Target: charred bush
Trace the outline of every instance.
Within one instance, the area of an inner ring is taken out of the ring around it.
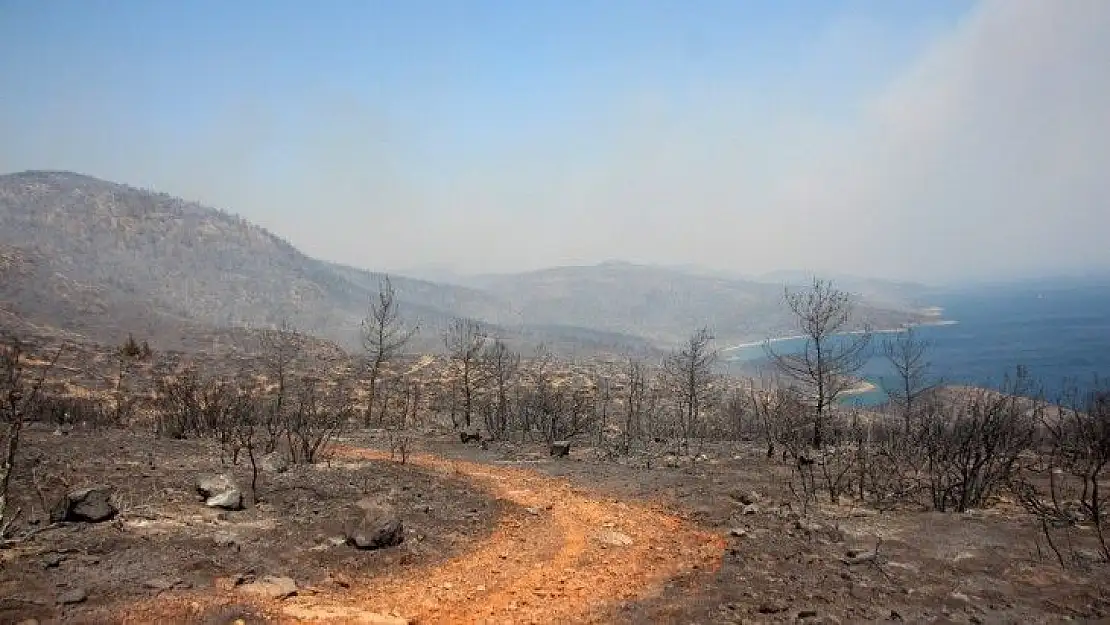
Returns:
[[[163,378],[157,381],[156,418],[156,433],[160,436],[180,439],[192,436],[198,437],[217,436],[223,441],[229,436],[230,414],[247,385],[233,381],[216,379],[202,380],[195,368],[189,368],[177,376]]]
[[[933,402],[924,412],[919,441],[931,507],[938,511],[963,511],[984,505],[990,497],[1009,482],[1023,453],[1031,449],[1038,422],[1044,413],[1045,403],[1040,399],[1031,399],[1032,384],[1024,370],[1019,367],[1017,376],[999,392],[981,389],[971,389],[963,393],[964,397],[947,403]]]
[[[312,464],[316,461],[332,439],[354,415],[355,411],[348,401],[342,388],[329,386],[321,380],[313,377],[305,377],[302,381],[293,406],[287,418],[285,430],[292,460],[296,463]]]
[[[60,426],[84,424],[95,428],[116,425],[115,414],[104,402],[92,398],[51,395],[44,394],[33,408],[33,412],[27,415],[27,420]]]
[[[1044,442],[1031,462],[1025,464],[1021,473],[1015,480],[1015,490],[1022,505],[1035,516],[1050,546],[1063,565],[1066,560],[1053,537],[1056,533],[1082,527],[1090,528],[1097,542],[1099,559],[1110,563],[1110,546],[1107,542],[1108,513],[1110,509],[1110,495],[1105,486],[1110,473],[1110,391],[1096,384],[1096,390],[1081,396],[1076,392],[1057,409],[1046,414],[1043,421]]]

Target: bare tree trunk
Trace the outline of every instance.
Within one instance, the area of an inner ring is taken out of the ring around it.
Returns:
[[[853,306],[850,295],[834,288],[831,283],[816,279],[809,289],[798,292],[784,291],[784,301],[796,318],[801,335],[806,339],[801,353],[776,353],[769,340],[764,345],[764,349],[779,371],[805,387],[812,410],[813,446],[818,449],[824,445],[825,421],[829,410],[843,393],[854,383],[853,376],[867,363],[871,334],[866,328],[853,336],[844,335],[850,328]]]
[[[258,502],[257,490],[258,476],[259,472],[255,454],[253,441],[247,444],[247,451],[252,473],[251,486],[252,500],[256,505]]]
[[[0,541],[6,536],[9,526],[13,522],[16,515],[12,513],[9,518],[8,498],[10,479],[15,467],[16,457],[18,452],[23,421],[22,414],[19,414],[10,424],[3,460],[0,464]]]
[[[22,430],[27,413],[36,405],[47,375],[53,369],[65,348],[64,344],[60,346],[49,363],[43,368],[39,377],[29,385],[24,380],[25,369],[23,345],[17,340],[12,339],[9,344],[0,345],[0,408],[0,423],[6,422],[8,431],[3,457],[0,461],[0,541],[4,538],[18,514],[9,510],[9,491],[11,477],[15,469],[20,446]]]
[[[379,372],[373,367],[370,374],[367,407],[365,413],[364,425],[368,428],[372,426],[373,422],[374,405],[377,400],[377,387]]]
[[[486,338],[481,326],[477,321],[462,318],[453,320],[444,335],[444,343],[461,377],[465,428],[470,429],[472,418],[475,366],[485,344]]]
[[[700,418],[701,404],[712,387],[714,376],[713,368],[719,355],[710,346],[712,338],[707,328],[703,328],[693,334],[679,351],[672,353],[664,362],[664,371],[670,383],[670,387],[679,399],[678,415],[680,443],[684,452],[688,452],[690,439]]]
[[[363,321],[361,326],[363,346],[370,362],[369,373],[369,397],[364,421],[366,427],[372,426],[374,406],[377,401],[378,382],[386,364],[395,360],[418,331],[418,327],[406,328],[400,316],[393,286],[389,277],[385,275],[380,282],[377,297],[372,299],[367,316]],[[386,416],[382,414],[377,417],[377,423],[382,423]]]

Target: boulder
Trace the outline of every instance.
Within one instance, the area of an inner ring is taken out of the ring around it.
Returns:
[[[62,521],[95,523],[110,520],[118,514],[118,510],[110,501],[112,491],[109,487],[101,486],[95,486],[70,492],[61,498],[52,509],[50,516],[51,522],[62,522]]]
[[[206,498],[228,490],[237,488],[235,481],[229,476],[225,474],[212,474],[200,476],[197,481],[196,488],[200,495]]]
[[[570,441],[556,441],[551,444],[550,451],[550,456],[561,457],[565,457],[569,455],[571,445]]]
[[[242,510],[242,492],[231,478],[225,474],[217,475],[208,475],[200,477],[197,482],[196,487],[201,496],[205,498],[205,504],[209,507],[231,510]]]
[[[368,550],[378,549],[400,545],[404,540],[404,529],[402,520],[393,507],[367,498],[359,502],[351,512],[344,528],[344,534],[347,543],[359,549]]]
[[[243,497],[241,492],[237,489],[233,489],[216,494],[206,499],[205,503],[207,507],[220,508],[226,510],[241,510],[243,507]]]

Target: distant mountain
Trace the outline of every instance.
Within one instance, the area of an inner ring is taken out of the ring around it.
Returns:
[[[902,310],[912,310],[928,306],[930,297],[937,293],[937,288],[919,282],[884,280],[831,272],[778,271],[760,275],[757,280],[779,283],[794,286],[804,286],[810,284],[815,277],[833,282],[837,287],[853,293],[873,305]]]
[[[469,286],[472,275],[457,271],[452,265],[440,263],[429,263],[402,267],[391,269],[390,273],[427,281],[431,282],[464,286]]]
[[[720,345],[727,345],[794,333],[793,320],[782,304],[783,283],[760,282],[695,273],[687,270],[612,261],[592,266],[552,268],[528,273],[476,276],[468,282],[508,302],[531,324],[560,323],[640,336],[661,345],[673,345],[685,340],[695,328],[707,325],[714,333]],[[884,305],[875,304],[869,291],[861,297],[856,309],[858,322],[886,328],[925,319],[911,303],[891,296],[884,296]]]
[[[382,274],[311,258],[274,234],[235,215],[173,197],[69,172],[25,172],[0,176],[0,324],[29,326],[44,325],[102,341],[117,342],[130,331],[168,345],[197,345],[190,337],[222,327],[257,327],[288,320],[301,329],[353,349],[359,348],[358,327]],[[790,321],[781,307],[781,285],[704,275],[682,270],[614,262],[588,267],[567,267],[519,274],[466,277],[464,286],[392,276],[404,318],[422,327],[414,350],[439,350],[442,330],[452,316],[467,316],[483,321],[491,332],[523,350],[544,341],[565,354],[582,355],[600,352],[654,354],[683,340],[695,328],[708,324],[722,341],[753,340],[787,331]],[[880,307],[863,304],[859,312],[871,322],[887,326],[917,319],[909,307]]]

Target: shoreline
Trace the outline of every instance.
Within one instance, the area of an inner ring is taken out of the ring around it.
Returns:
[[[846,397],[861,395],[880,390],[879,389],[878,385],[866,379],[860,379],[857,384],[845,390],[841,391],[840,395]]]
[[[889,328],[873,330],[871,334],[897,334],[916,327],[931,327],[957,325],[958,320],[939,320],[935,321],[928,321],[906,324],[897,328]],[[808,338],[804,335],[774,337],[762,340],[742,343],[721,348],[719,352],[727,352],[743,350],[761,346],[765,343],[774,343]],[[864,330],[854,330],[849,332],[839,333],[837,335],[855,335],[862,334]]]

